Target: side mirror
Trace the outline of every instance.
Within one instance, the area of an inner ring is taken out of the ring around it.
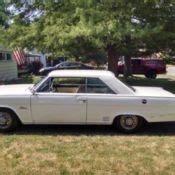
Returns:
[[[36,90],[34,88],[30,87],[29,88],[29,89],[34,96],[36,92]]]
[[[32,94],[35,95],[36,93],[36,89],[35,91],[32,87]]]

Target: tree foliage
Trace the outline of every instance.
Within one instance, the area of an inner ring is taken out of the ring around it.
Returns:
[[[4,0],[0,0],[0,34],[1,32],[0,39],[0,43],[1,45],[3,41],[2,41],[4,30],[5,26],[6,28],[7,22],[6,24],[7,16],[5,9],[5,5]]]
[[[5,25],[6,18],[5,5],[4,0],[0,0],[0,25]]]
[[[22,4],[15,4],[17,9],[24,9],[21,13],[12,16],[14,22],[6,32],[6,37],[9,46],[19,46],[31,49],[32,48],[36,48],[41,51],[54,54],[53,55],[65,54],[72,55],[78,58],[95,52],[100,49],[106,52],[108,56],[108,66],[110,70],[117,74],[117,60],[122,54],[128,58],[139,55],[148,54],[158,51],[173,51],[175,43],[175,4],[174,0],[146,0],[142,1],[138,0],[129,1],[125,0],[62,0],[52,1],[54,0],[42,1],[36,0],[34,4],[30,5]],[[31,20],[29,13],[34,13],[37,11],[42,12],[42,14],[39,18],[35,17]]]

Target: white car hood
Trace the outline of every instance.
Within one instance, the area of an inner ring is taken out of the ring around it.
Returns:
[[[31,87],[34,85],[32,84],[19,84],[21,85],[17,84],[19,85],[0,85],[0,93],[1,97],[3,95],[18,95],[31,94],[31,93],[29,89],[29,87]]]
[[[143,96],[158,97],[175,97],[175,95],[172,93],[163,89],[164,88],[158,87],[141,87],[133,86],[136,91],[135,92],[136,95]]]

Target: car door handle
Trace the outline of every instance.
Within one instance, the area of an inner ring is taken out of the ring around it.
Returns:
[[[85,102],[83,103],[87,102],[87,98],[85,97],[77,97],[77,99],[76,97],[77,101],[81,102]]]
[[[142,99],[142,104],[147,104],[147,100],[146,99]]]

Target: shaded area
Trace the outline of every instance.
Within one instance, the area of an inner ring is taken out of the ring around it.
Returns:
[[[29,135],[50,135],[54,136],[58,135],[67,136],[80,136],[82,135],[93,136],[100,135],[98,136],[106,135],[115,136],[119,135],[119,136],[124,135],[126,135],[119,132],[119,131],[112,126],[103,126],[95,125],[91,126],[83,125],[26,125],[21,127],[21,128],[14,132],[8,133],[6,134]],[[141,136],[175,136],[175,122],[167,122],[165,123],[155,123],[145,124],[141,130],[136,133],[130,135]]]

